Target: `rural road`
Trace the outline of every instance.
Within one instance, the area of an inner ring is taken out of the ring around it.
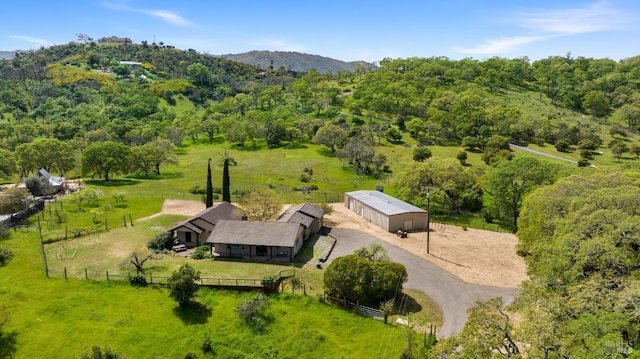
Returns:
[[[463,328],[468,317],[467,309],[471,307],[478,301],[483,301],[495,297],[501,296],[506,304],[513,303],[519,289],[486,286],[467,283],[437,266],[400,248],[360,231],[354,230],[333,228],[330,233],[338,240],[327,262],[326,266],[336,258],[350,254],[355,250],[373,243],[378,243],[385,247],[391,260],[405,265],[408,273],[408,280],[404,287],[422,291],[434,300],[442,309],[445,324],[439,329],[438,337],[448,337],[458,334]]]
[[[526,147],[510,144],[510,147],[528,152],[548,157],[565,161],[577,164],[577,161],[569,159],[559,156],[550,154],[540,151],[536,150]]]

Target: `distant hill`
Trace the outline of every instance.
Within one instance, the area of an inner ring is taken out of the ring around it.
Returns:
[[[5,59],[13,59],[15,55],[15,51],[0,51],[0,60]]]
[[[281,66],[288,70],[300,72],[305,72],[314,67],[320,73],[325,73],[330,70],[334,73],[339,70],[346,70],[353,71],[358,63],[362,63],[366,68],[370,68],[375,65],[362,61],[346,62],[322,56],[296,52],[268,51],[251,51],[246,53],[218,55],[220,57],[230,60],[242,63],[250,64],[262,69],[267,69],[271,66],[276,69]]]

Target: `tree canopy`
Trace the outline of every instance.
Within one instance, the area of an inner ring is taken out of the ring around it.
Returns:
[[[354,254],[335,259],[326,269],[324,275],[324,283],[329,295],[339,298],[346,298],[353,301],[357,300],[363,303],[369,303],[391,299],[394,295],[402,290],[402,286],[407,280],[407,275],[406,268],[400,263],[386,261],[376,261],[370,260],[359,255]]]
[[[129,167],[130,150],[125,144],[108,141],[107,142],[97,143],[90,145],[84,149],[81,157],[82,169],[82,174],[94,177],[98,177],[108,181],[113,174],[126,173]]]

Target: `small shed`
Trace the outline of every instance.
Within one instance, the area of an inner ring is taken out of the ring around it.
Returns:
[[[371,190],[360,190],[345,193],[345,206],[349,209],[357,214],[389,232],[396,232],[399,230],[407,231],[426,230],[428,215],[427,211],[379,191]]]

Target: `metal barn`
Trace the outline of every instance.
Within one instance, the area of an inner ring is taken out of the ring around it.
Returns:
[[[398,230],[409,231],[417,231],[426,230],[427,226],[427,211],[379,191],[373,190],[360,190],[345,193],[345,206],[352,211],[389,232],[397,232]]]

